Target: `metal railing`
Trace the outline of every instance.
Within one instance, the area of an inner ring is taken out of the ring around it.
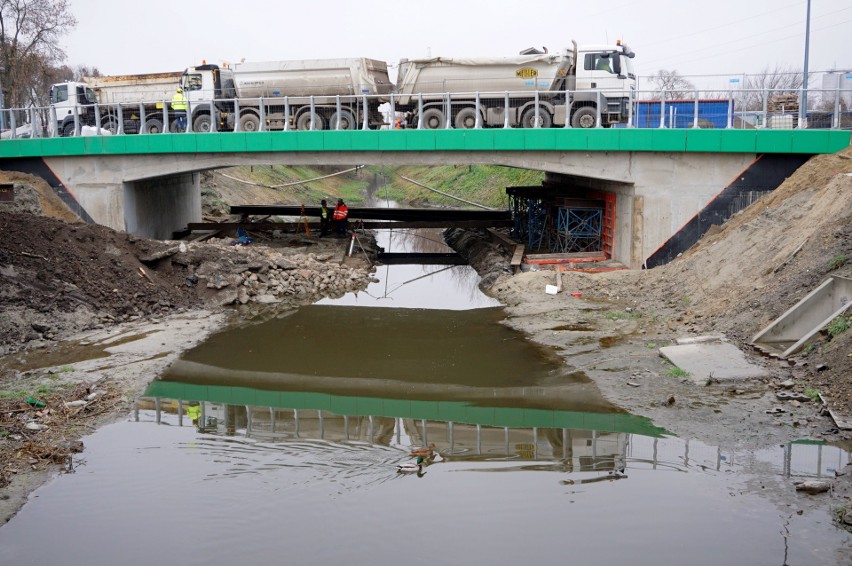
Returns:
[[[381,95],[305,96],[188,101],[184,120],[171,106],[171,100],[3,109],[1,122],[9,127],[0,135],[4,139],[85,135],[164,134],[180,133],[347,130],[527,128],[604,128],[829,129],[852,129],[852,90],[809,90],[808,101],[814,104],[806,113],[799,110],[800,91],[780,90],[693,91],[673,93],[658,90],[638,91],[587,90],[581,91],[529,91],[430,93]]]

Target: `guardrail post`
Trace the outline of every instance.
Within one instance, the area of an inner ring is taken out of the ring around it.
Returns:
[[[694,105],[693,128],[700,128],[699,123],[699,92],[696,88],[694,95],[695,96],[694,101]]]
[[[334,126],[335,131],[340,129],[341,115],[342,108],[341,103],[340,96],[336,95],[335,99],[336,105],[336,110],[337,122]],[[393,109],[393,102],[391,97],[391,105]]]
[[[232,131],[237,132],[241,131],[240,122],[240,108],[239,101],[236,97],[234,100],[234,127]]]
[[[727,118],[727,122],[726,129],[731,129],[733,126],[733,99],[731,91],[729,91],[728,101]]]
[[[124,125],[123,112],[122,108],[121,103],[117,103],[117,120],[116,135],[124,135]]]
[[[79,106],[75,103],[73,107],[74,131],[74,136],[79,136],[81,131],[80,127]]]
[[[504,107],[504,129],[511,129],[510,118],[510,107],[509,92],[505,90]]]
[[[396,109],[394,95],[392,92],[390,95],[390,104],[391,128],[393,128],[396,123]]]
[[[164,133],[169,133],[170,128],[169,119],[168,101],[164,100],[163,103],[163,127],[161,133],[166,134]]]
[[[540,122],[539,94],[538,88],[536,89],[534,95],[534,105],[535,103],[534,110],[534,128],[539,128],[540,126],[539,122]]]
[[[41,137],[37,121],[38,114],[35,107],[30,107],[29,118],[31,126],[31,138],[37,138]]]
[[[51,128],[47,131],[51,132],[50,137],[60,137],[58,118],[55,106],[51,105],[48,112],[51,125]]]
[[[16,112],[12,109],[9,110],[10,122],[10,139],[17,139],[17,134],[16,129],[17,129],[15,113]]]
[[[768,91],[765,86],[763,89],[762,111],[763,109],[763,128],[769,128],[768,117]]]
[[[184,111],[185,116],[184,133],[188,133],[192,131],[191,123],[192,111],[192,105],[188,97],[185,101],[186,107]]]
[[[210,122],[209,133],[215,133],[218,129],[218,123],[217,125],[218,117],[218,112],[216,104],[215,98],[214,96],[211,100],[210,115]]]
[[[100,111],[99,109],[99,105],[96,103],[94,106],[95,119],[96,135],[100,136],[102,134],[101,130],[102,126]]]
[[[832,129],[840,129],[840,81],[838,77],[838,81],[835,93],[835,100],[833,117],[832,122]]]
[[[446,109],[445,120],[445,129],[453,129],[452,122],[452,110],[450,94],[447,92],[445,95],[445,105]]]
[[[147,133],[146,126],[145,128],[146,116],[144,103],[139,103],[139,120],[140,120],[139,124],[138,133]]]
[[[290,127],[290,112],[289,97],[285,95],[284,100],[284,131],[289,131]]]
[[[565,123],[563,127],[567,129],[572,128],[571,123],[571,105],[570,92],[566,90],[564,93],[565,95]]]
[[[480,93],[477,91],[475,94],[475,122],[474,129],[481,129],[482,125],[481,115],[480,110]]]
[[[265,110],[265,106],[263,97],[260,97],[259,102],[259,118],[260,122],[258,126],[258,132],[265,131],[265,123],[266,119],[265,116],[266,115]]]
[[[602,128],[602,122],[601,99],[601,91],[597,89],[596,94],[596,121],[595,128]]]
[[[366,94],[363,94],[363,125],[362,130],[369,130],[369,110],[367,96]]]
[[[634,115],[633,114],[633,107],[634,103],[633,98],[633,89],[631,88],[628,92],[628,109],[627,124],[627,128],[634,128],[633,119]]]
[[[660,98],[660,121],[659,128],[664,129],[666,128],[665,123],[665,93],[667,92],[662,88]]]
[[[418,120],[417,129],[419,130],[423,129],[423,104],[422,93],[418,93]]]
[[[806,103],[806,99],[805,90],[807,85],[802,85],[804,86],[800,89],[799,98],[799,108],[797,124],[797,128],[802,129],[805,125],[805,116],[808,108],[802,108],[802,102]]]

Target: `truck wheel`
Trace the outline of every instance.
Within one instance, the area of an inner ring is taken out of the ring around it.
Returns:
[[[455,116],[454,123],[455,128],[460,129],[470,129],[475,128],[476,124],[477,111],[473,107],[468,107],[460,110]]]
[[[422,119],[423,117],[423,127],[426,129],[442,129],[446,127],[446,122],[444,114],[440,109],[434,108],[429,108],[423,112]]]
[[[254,114],[250,113],[244,113],[240,118],[240,130],[244,132],[256,132],[260,130],[260,121],[258,116]]]
[[[521,124],[521,128],[534,128],[536,125],[535,107],[530,107],[522,113]],[[543,128],[548,128],[552,126],[552,118],[548,110],[544,106],[539,106],[538,127]]]
[[[193,132],[207,133],[211,131],[211,117],[207,114],[198,114],[194,119],[192,124]]]
[[[63,137],[71,137],[75,135],[75,126],[73,122],[69,122],[62,127],[61,133]]]
[[[312,113],[308,111],[303,113],[298,117],[296,125],[298,130],[311,130],[311,119]],[[321,130],[325,129],[325,123],[321,115],[317,113],[313,113],[314,121],[314,130]]]
[[[597,121],[597,114],[594,107],[585,106],[575,111],[571,119],[571,125],[575,128],[594,128]]]
[[[117,134],[118,130],[118,126],[117,121],[110,117],[106,118],[102,118],[101,123],[101,129],[105,131],[109,131],[113,135]]]
[[[330,129],[335,130],[351,130],[355,129],[356,122],[352,113],[348,110],[342,110],[339,114],[336,111],[332,116],[330,122]]]
[[[152,118],[145,121],[143,133],[152,134],[158,134],[163,132],[163,124],[161,120]]]

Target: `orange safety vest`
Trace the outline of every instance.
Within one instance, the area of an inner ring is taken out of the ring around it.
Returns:
[[[345,204],[336,206],[334,212],[333,217],[334,221],[346,219],[348,215],[348,208]]]

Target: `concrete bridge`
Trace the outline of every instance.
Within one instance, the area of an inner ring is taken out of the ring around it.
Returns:
[[[563,187],[566,194],[581,197],[590,192],[609,195],[615,221],[611,256],[631,267],[661,264],[707,227],[733,196],[749,190],[772,190],[813,154],[833,153],[849,146],[850,131],[834,130],[637,129],[631,128],[585,129],[521,129],[240,132],[109,136],[0,140],[0,169],[28,172],[43,177],[84,220],[142,236],[167,239],[201,217],[200,171],[240,165],[447,165],[490,164],[546,171],[548,187]]]

